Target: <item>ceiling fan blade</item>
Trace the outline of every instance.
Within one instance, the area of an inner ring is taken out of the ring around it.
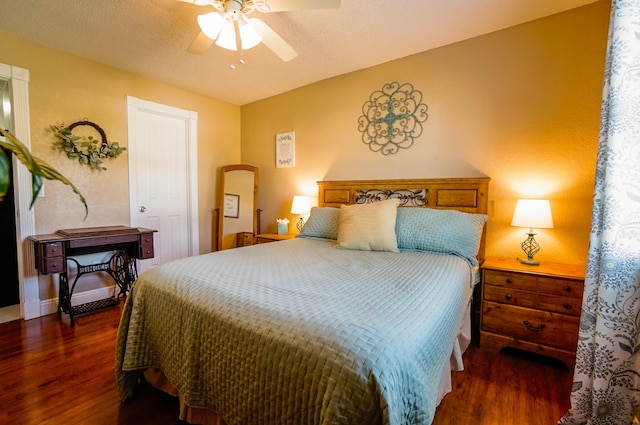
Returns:
[[[256,18],[249,19],[250,20],[256,31],[262,39],[262,42],[278,56],[284,61],[287,62],[298,56],[298,53],[281,37],[270,27],[260,19]]]
[[[317,9],[336,9],[340,7],[341,0],[255,0],[255,6],[257,10],[264,13],[286,11]]]
[[[188,48],[187,52],[194,54],[200,54],[207,50],[215,41],[207,37],[205,33],[201,31]]]

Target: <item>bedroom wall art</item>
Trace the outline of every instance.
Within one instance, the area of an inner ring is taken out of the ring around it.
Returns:
[[[117,158],[127,147],[121,147],[118,142],[108,142],[105,131],[98,125],[88,120],[84,120],[73,123],[67,127],[63,123],[59,124],[51,125],[50,128],[55,138],[54,145],[58,150],[65,153],[69,159],[77,160],[81,164],[86,165],[95,170],[101,171],[107,169],[103,165],[103,159]],[[73,129],[80,126],[88,126],[93,128],[100,136],[100,140],[90,136],[79,136],[72,133]]]
[[[295,132],[291,132],[276,134],[276,167],[279,168],[295,167]]]
[[[407,149],[412,146],[414,139],[421,136],[423,129],[422,123],[426,121],[428,117],[427,111],[428,106],[422,102],[422,93],[414,88],[412,84],[408,83],[401,84],[397,82],[391,82],[383,86],[381,90],[374,91],[363,105],[362,110],[363,114],[358,118],[358,129],[362,134],[362,140],[373,152],[380,152],[384,155],[395,154],[401,149]]]

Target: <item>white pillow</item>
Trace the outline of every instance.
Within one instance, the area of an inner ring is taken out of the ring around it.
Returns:
[[[366,204],[354,205],[341,205],[340,210],[340,220],[337,243],[333,246],[344,249],[399,252],[395,231],[397,208],[399,203],[399,199],[390,199],[384,201]]]

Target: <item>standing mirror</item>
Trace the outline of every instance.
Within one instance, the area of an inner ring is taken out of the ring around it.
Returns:
[[[217,207],[214,211],[214,220],[212,246],[216,250],[221,250],[254,244],[255,236],[259,233],[260,221],[258,205],[258,167],[242,164],[226,166],[221,168],[217,198]]]

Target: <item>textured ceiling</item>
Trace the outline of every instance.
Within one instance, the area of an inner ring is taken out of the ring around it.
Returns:
[[[47,46],[219,99],[240,105],[252,102],[321,80],[505,28],[591,3],[596,0],[343,0],[340,9],[261,13],[255,10],[249,17],[259,17],[288,41],[300,55],[286,64],[262,44],[240,54],[222,49],[214,45],[201,56],[185,52],[199,31],[196,16],[214,10],[211,6],[201,7],[175,0],[0,0],[1,31]],[[238,64],[235,70],[230,69],[230,64]],[[246,62],[239,66],[240,58]]]

